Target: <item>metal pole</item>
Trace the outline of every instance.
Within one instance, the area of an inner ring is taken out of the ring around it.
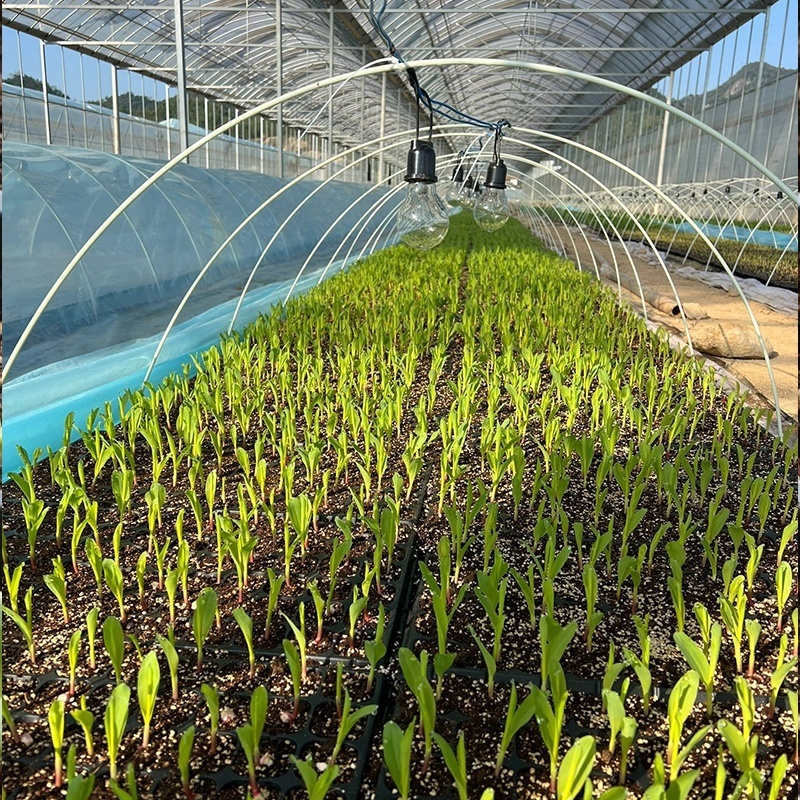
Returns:
[[[68,94],[67,87],[67,83],[64,48],[60,47],[60,52],[62,72],[64,99],[64,118],[66,129],[67,146],[71,146],[71,137],[68,111],[67,98]]]
[[[183,0],[174,0],[174,18],[177,86],[177,103],[179,127],[179,142],[181,151],[187,149],[189,145],[188,132],[188,112],[187,107],[185,53],[183,21]]]
[[[282,31],[282,0],[276,0],[276,78],[277,84],[276,89],[278,98],[283,95],[283,72]],[[282,104],[278,104],[277,111],[276,144],[278,159],[278,178],[284,178],[283,139],[283,111]]]
[[[760,56],[754,97],[753,102],[753,110],[751,118],[751,126],[747,149],[751,154],[753,150],[757,119],[759,119],[759,107],[764,64],[766,54],[767,36],[770,19],[770,8],[768,7],[765,14]],[[766,152],[763,159],[766,162]],[[748,171],[752,173],[752,167]]]
[[[707,61],[704,86],[699,113],[694,114],[700,119],[704,119],[711,68],[711,47],[705,53]],[[698,182],[698,175],[700,152],[703,142],[702,134],[697,131],[693,131],[692,135],[696,137],[695,156],[692,178],[694,182]]]
[[[204,125],[206,133],[210,132],[209,131],[209,118],[208,120],[209,102],[208,97],[204,97]],[[205,147],[205,154],[206,168],[210,168],[210,147]]]
[[[16,32],[17,49],[18,57],[20,81],[20,87],[22,99],[22,112],[23,122],[24,140],[27,144],[29,141],[28,127],[27,108],[25,90],[23,78],[24,74],[21,45],[21,37],[19,32]]]
[[[359,141],[364,142],[365,124],[365,92],[366,78],[362,78],[361,83],[360,114]],[[367,161],[365,160],[361,166],[361,173],[362,183],[367,183]],[[362,46],[362,65],[366,64],[366,48]]]
[[[259,115],[259,168],[262,175],[264,172],[264,119],[263,115]]]
[[[328,151],[330,157],[334,154],[333,128],[334,119],[333,114],[333,106],[334,88],[332,84],[328,87]],[[329,78],[334,78],[334,9],[332,5],[329,8]],[[334,165],[332,162],[327,169],[329,178],[334,172]]]
[[[382,73],[381,96],[380,123],[380,136],[382,140],[385,135],[386,101],[386,96],[387,78],[386,73]],[[384,156],[382,151],[379,156],[378,173],[378,183],[383,182],[384,166]]]
[[[665,155],[670,115],[669,111],[665,111],[660,150],[656,186],[662,187],[663,178]],[[670,72],[666,104],[671,105],[674,76],[674,71]]]
[[[41,71],[42,75],[44,119],[46,144],[52,145],[52,138],[50,120],[49,98],[45,49],[45,41],[40,39],[39,41],[40,45]]]
[[[117,67],[112,64],[111,69],[112,114],[112,131],[113,153],[118,156],[121,152],[120,122],[118,88],[118,80]]]

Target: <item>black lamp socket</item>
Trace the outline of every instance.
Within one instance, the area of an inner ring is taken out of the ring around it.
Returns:
[[[484,183],[485,188],[498,189],[506,189],[507,168],[501,158],[496,164],[490,164],[487,169],[486,179]]]
[[[413,140],[407,158],[407,171],[403,180],[410,183],[416,182],[433,183],[437,182],[435,162],[435,152],[430,143],[420,140]]]

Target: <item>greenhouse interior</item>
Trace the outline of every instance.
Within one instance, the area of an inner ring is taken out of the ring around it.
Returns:
[[[3,18],[2,479],[2,798],[294,800],[778,800],[798,797],[798,357],[797,0],[324,0],[7,0]]]

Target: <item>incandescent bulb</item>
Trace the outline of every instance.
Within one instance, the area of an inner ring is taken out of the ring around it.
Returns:
[[[473,214],[475,221],[480,227],[488,232],[494,232],[503,226],[507,221],[510,215],[510,210],[505,190],[506,168],[502,160],[488,166],[486,178],[481,194],[475,200]]]
[[[510,215],[510,210],[506,193],[504,189],[486,188],[481,195],[479,200],[474,204],[473,215],[476,223],[487,232],[494,232],[503,226],[507,221]]]
[[[434,183],[413,182],[408,185],[406,195],[399,208],[397,219],[397,230],[402,240],[408,245],[421,250],[428,250],[440,244],[447,234],[449,223],[449,218],[444,205],[436,192]]]
[[[455,207],[462,205],[462,198],[461,194],[463,186],[464,177],[463,172],[463,167],[460,165],[454,169],[453,175],[445,199],[448,206]]]

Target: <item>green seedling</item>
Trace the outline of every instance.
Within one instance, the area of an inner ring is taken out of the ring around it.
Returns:
[[[29,548],[29,558],[32,568],[36,568],[35,553],[35,548],[37,536],[47,514],[49,509],[42,500],[23,498],[22,503],[22,507]]]
[[[719,600],[720,604],[720,610],[723,622],[732,640],[737,669],[740,674],[743,670],[742,657],[742,642],[747,604],[747,599],[744,586],[744,577],[740,575],[733,579],[728,590],[727,596],[721,596]]]
[[[124,634],[120,621],[116,617],[110,616],[104,620],[102,627],[102,635],[105,648],[110,658],[115,675],[117,685],[122,684],[122,664],[124,657]]]
[[[117,782],[117,757],[127,721],[130,696],[130,688],[125,683],[120,683],[114,688],[109,699],[104,716],[105,733],[109,757],[110,778],[112,782]]]
[[[293,632],[297,643],[297,650],[299,654],[301,665],[301,680],[305,682],[307,675],[307,642],[305,620],[305,610],[304,603],[300,602],[299,607],[300,627],[298,627],[287,615],[283,615]]]
[[[256,762],[260,760],[260,742],[266,719],[268,704],[268,696],[266,688],[261,684],[253,690],[250,701],[250,721],[253,731],[255,746],[255,752],[254,754]]]
[[[104,574],[103,571],[103,558],[102,551],[93,538],[87,538],[85,544],[85,552],[94,576],[97,588],[98,600],[102,601]]]
[[[785,652],[788,644],[785,633],[783,634],[780,641],[777,665],[775,669],[770,676],[770,700],[767,710],[767,716],[771,719],[774,715],[778,694],[782,685],[786,678],[797,667],[797,659],[795,658],[785,661]]]
[[[68,645],[69,683],[69,696],[71,697],[75,695],[76,675],[77,665],[83,629],[82,628],[73,632]]]
[[[268,640],[270,636],[272,627],[272,620],[278,604],[281,590],[286,578],[282,576],[277,576],[271,568],[267,568],[267,573],[269,589],[267,604],[265,628],[265,638]]]
[[[628,763],[632,745],[635,742],[637,730],[636,718],[625,716],[622,723],[620,735],[621,746],[620,753],[619,784],[624,786],[626,780]]]
[[[142,747],[148,749],[150,729],[160,682],[160,669],[155,651],[150,651],[143,659],[139,669],[137,683],[137,692],[138,702],[144,725]]]
[[[178,688],[178,673],[179,659],[177,651],[171,640],[158,634],[156,638],[165,656],[170,674],[171,683],[172,699],[177,701],[179,697]]]
[[[509,747],[514,737],[520,729],[530,721],[536,710],[536,699],[532,691],[537,687],[531,687],[531,694],[518,704],[518,699],[516,685],[512,682],[509,704],[505,722],[503,735],[496,759],[494,772],[495,776],[499,775]]]
[[[778,611],[777,628],[778,632],[782,633],[784,609],[791,593],[793,582],[793,578],[792,567],[788,561],[782,561],[779,565],[775,574],[775,583],[777,607]]]
[[[577,622],[573,620],[563,627],[554,619],[550,616],[542,615],[539,622],[539,628],[541,651],[541,683],[543,689],[547,687],[549,673],[553,665],[558,665],[566,649],[577,631]]]
[[[559,745],[564,717],[564,713],[568,695],[563,671],[559,665],[553,665],[550,678],[550,693],[552,697],[552,707],[544,692],[536,686],[531,686],[531,696],[527,699],[532,700],[533,710],[535,714],[540,733],[550,756],[550,792],[555,794],[556,790]]]
[[[408,800],[410,795],[411,779],[411,758],[415,720],[409,724],[404,732],[394,721],[387,722],[383,729],[382,737],[384,758],[389,774],[398,790],[401,800]]]
[[[119,566],[113,559],[107,558],[103,560],[103,570],[106,582],[112,594],[117,601],[120,612],[120,619],[123,623],[127,620],[123,597],[124,591],[124,587],[123,576]]]
[[[572,800],[587,786],[587,782],[594,764],[596,752],[596,744],[593,736],[584,736],[576,741],[566,753],[558,770],[556,800]],[[591,796],[591,789],[588,790]],[[592,786],[589,781],[588,786]]]
[[[232,611],[233,616],[243,634],[248,652],[249,664],[250,667],[249,674],[250,679],[254,678],[256,665],[253,641],[253,624],[252,619],[240,605]]]
[[[358,596],[359,592],[358,586],[353,586],[353,599],[348,611],[349,619],[348,646],[351,650],[355,648],[355,630],[358,620],[366,607],[368,599],[367,595]]]
[[[315,610],[317,629],[316,635],[314,640],[314,644],[318,644],[322,641],[323,631],[325,601],[320,592],[317,582],[314,581],[308,584],[308,590],[311,595]]]
[[[792,721],[795,732],[795,750],[793,758],[794,765],[800,763],[800,751],[799,747],[800,743],[800,714],[798,708],[798,692],[790,689],[786,693],[787,700],[789,705]]]
[[[250,792],[255,797],[260,795],[255,773],[255,753],[257,744],[252,726],[250,724],[246,724],[236,728],[236,733],[247,760]]]
[[[755,662],[757,645],[762,629],[761,625],[757,620],[751,619],[745,619],[745,628],[748,640],[748,662],[747,677],[753,678],[755,672]]]
[[[739,797],[742,793],[750,799],[760,795],[760,791],[763,785],[763,778],[756,766],[756,760],[758,745],[758,736],[752,735],[748,738],[732,723],[726,720],[718,720],[717,729],[724,739],[730,752],[742,773],[742,776],[737,784],[740,788]]]
[[[218,597],[216,591],[210,587],[204,587],[197,597],[195,610],[192,619],[192,627],[197,649],[197,671],[199,672],[202,667],[204,643],[212,626],[218,607]]]
[[[209,711],[210,723],[210,737],[209,754],[213,756],[216,752],[218,731],[220,716],[219,695],[216,689],[208,684],[203,683],[201,686],[201,692],[205,700]]]
[[[93,791],[96,779],[95,774],[89,774],[87,777],[75,775],[68,779],[68,783],[66,796],[66,800],[88,800]]]
[[[537,627],[537,622],[535,596],[535,586],[534,569],[533,564],[529,564],[525,577],[512,567],[510,573],[518,586],[525,600],[528,610],[531,629],[535,631]]]
[[[147,551],[142,551],[138,558],[135,571],[139,594],[140,606],[142,610],[146,610],[146,604],[145,581],[148,556]]]
[[[54,776],[54,783],[56,788],[61,788],[63,777],[62,751],[64,732],[64,701],[56,698],[51,705],[48,714],[48,721],[55,759]]]
[[[92,731],[94,720],[94,716],[92,712],[88,710],[86,697],[81,697],[81,708],[70,712],[71,716],[83,731],[87,753],[90,757],[94,755],[94,743]]]
[[[338,765],[328,764],[323,771],[318,773],[314,766],[308,761],[291,756],[292,761],[304,784],[309,800],[324,800],[328,793],[331,786],[338,776],[340,771]]]
[[[776,800],[780,797],[784,779],[789,766],[788,762],[788,758],[786,754],[782,753],[775,762],[772,773],[770,783],[770,791],[768,796],[768,800]]]
[[[468,629],[475,640],[483,657],[487,670],[487,685],[489,698],[492,699],[494,694],[494,685],[497,666],[492,653],[483,644],[478,637],[472,626],[468,624]]]
[[[711,628],[709,645],[707,654],[693,641],[685,633],[675,632],[673,636],[675,642],[689,665],[698,675],[705,689],[707,705],[707,714],[710,718],[712,711],[714,679],[720,652],[722,637],[722,630],[720,624],[714,623]]]
[[[590,562],[584,566],[582,575],[586,600],[586,622],[583,635],[586,646],[587,652],[591,652],[592,646],[593,633],[597,626],[603,618],[603,614],[595,610],[597,599],[597,592],[598,584],[596,571],[594,567]]]
[[[688,756],[700,743],[711,729],[710,725],[703,727],[692,736],[687,744],[681,749],[680,745],[685,723],[691,713],[697,693],[700,679],[697,672],[692,670],[683,675],[675,684],[669,697],[668,706],[669,736],[667,754],[667,763],[670,769],[669,774],[670,782],[676,780],[680,772],[681,767]]]
[[[69,616],[67,600],[65,570],[60,557],[52,559],[53,567],[53,572],[44,576],[44,583],[50,590],[60,603],[65,624],[69,624]]]
[[[284,652],[289,667],[292,680],[294,703],[292,713],[286,716],[285,721],[292,722],[296,719],[299,713],[302,679],[301,660],[296,645],[290,639],[283,639],[283,646]]]
[[[0,698],[0,707],[2,710],[2,719],[6,726],[10,734],[13,741],[18,743],[20,738],[16,723],[11,713],[7,698],[4,694]]]
[[[624,705],[619,693],[612,690],[603,690],[603,702],[609,721],[610,734],[608,752],[613,755],[615,749],[617,736],[621,729],[625,715]]]
[[[385,624],[385,607],[380,603],[375,639],[365,642],[364,647],[366,656],[370,666],[367,681],[367,693],[371,693],[377,665],[386,654],[387,648],[383,640],[383,636]]]
[[[755,708],[755,699],[752,690],[746,680],[740,676],[736,676],[734,680],[737,698],[739,703],[742,719],[742,733],[745,739],[749,739],[755,724],[756,713]]]
[[[3,570],[4,574],[7,591],[12,610],[16,613],[19,613],[18,602],[18,596],[19,588],[24,567],[24,562],[17,565],[14,569],[13,573],[10,572],[7,560],[4,558]]]
[[[336,523],[341,529],[340,522],[348,529],[344,539],[337,539],[333,547],[329,564],[329,587],[328,594],[325,605],[325,616],[330,615],[331,609],[331,605],[334,599],[334,594],[339,578],[339,569],[342,563],[348,555],[352,546],[352,536],[345,520],[341,520],[337,518]]]
[[[134,765],[130,762],[127,767],[125,781],[126,789],[124,789],[118,784],[116,780],[111,780],[109,786],[116,800],[138,800],[138,790]]]
[[[434,692],[427,677],[428,654],[425,650],[421,652],[419,659],[407,648],[400,648],[398,655],[400,664],[406,683],[417,701],[420,712],[420,726],[424,739],[424,758],[421,770],[423,774],[427,773],[432,752],[432,734],[435,728],[436,714],[436,704]]]
[[[460,800],[468,800],[468,796],[466,756],[464,737],[464,733],[461,729],[459,736],[455,753],[444,738],[434,731],[433,735],[434,739],[445,761],[446,766],[453,778]]]
[[[351,698],[346,688],[344,691],[344,700],[342,714],[336,739],[332,753],[328,762],[329,766],[333,765],[341,750],[347,737],[359,720],[366,716],[374,714],[378,707],[376,704],[372,704],[364,706],[351,713]]]
[[[100,609],[95,606],[87,613],[86,620],[87,634],[89,650],[89,664],[92,670],[96,669],[95,647],[97,627]]]
[[[195,726],[192,725],[184,731],[179,742],[178,753],[178,763],[182,786],[186,800],[193,800],[195,794],[191,791],[189,770],[195,734]]]

